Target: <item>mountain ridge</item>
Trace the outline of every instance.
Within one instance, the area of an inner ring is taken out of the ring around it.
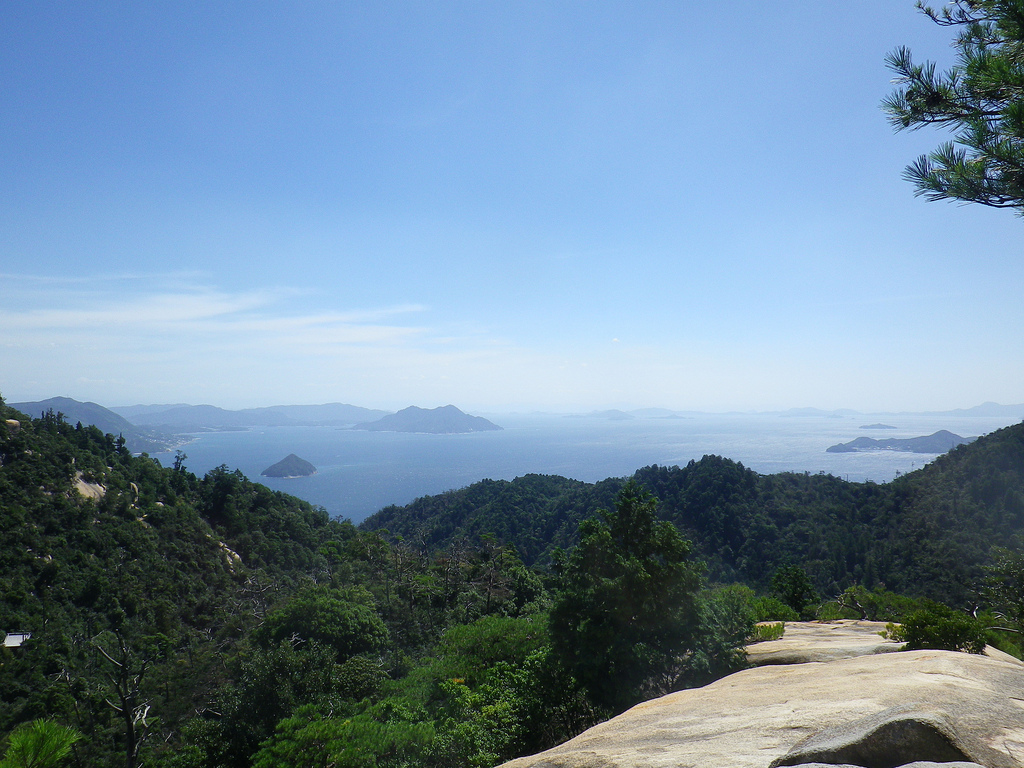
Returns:
[[[957,447],[915,471],[884,484],[849,482],[833,475],[789,472],[763,475],[722,456],[708,455],[680,467],[647,466],[630,475],[659,501],[659,516],[673,523],[692,541],[696,554],[707,563],[709,578],[720,583],[740,582],[766,586],[773,570],[789,562],[803,562],[817,589],[836,594],[848,583],[885,583],[890,590],[969,602],[968,585],[977,581],[992,546],[1011,546],[1024,525],[1024,425],[1018,423]],[[385,507],[359,524],[362,530],[384,530],[432,548],[445,546],[460,535],[489,535],[515,548],[526,563],[549,563],[555,549],[574,545],[579,524],[600,509],[610,509],[626,478],[610,478],[593,484],[555,476],[525,475],[510,481],[488,480],[437,496],[424,496],[407,505]]]
[[[127,419],[136,425],[158,427],[166,430],[189,431],[247,429],[252,427],[299,426],[350,426],[366,419],[387,415],[386,411],[364,408],[343,403],[329,403],[320,405],[289,405],[230,410],[211,405],[175,405],[163,410],[157,410],[157,406],[131,406],[112,409],[116,414],[120,410]]]
[[[8,403],[8,406],[36,418],[40,418],[48,411],[62,414],[70,424],[79,423],[96,427],[105,433],[123,436],[129,449],[134,453],[169,450],[181,444],[180,440],[155,429],[140,426],[132,423],[114,411],[90,401],[82,402],[66,397],[54,397],[39,401]]]
[[[530,743],[506,739],[504,758],[548,748],[534,740],[572,693],[569,681],[527,661],[546,643],[542,607],[548,603],[540,573],[524,568],[515,551],[528,552],[541,569],[557,562],[554,547],[572,545],[580,522],[612,507],[625,477],[591,483],[540,475],[484,483],[417,502],[421,516],[395,507],[390,534],[328,519],[325,511],[261,485],[222,465],[199,479],[182,466],[163,467],[147,457],[133,457],[119,441],[95,428],[72,426],[51,412],[38,421],[0,404],[0,564],[9,598],[0,602],[0,628],[29,630],[33,639],[0,666],[0,733],[46,712],[83,728],[110,721],[110,675],[102,657],[151,670],[139,689],[161,718],[143,747],[146,764],[187,764],[208,749],[208,766],[272,765],[269,740],[300,704],[343,708],[341,718],[323,721],[343,745],[351,745],[354,725],[375,738],[382,732],[371,697],[384,693],[381,658],[426,658],[428,666],[388,681],[389,712],[415,712],[422,733],[460,733],[479,724],[478,709],[452,717],[462,695],[491,695],[491,670],[508,668],[529,675],[506,706],[536,685],[551,685],[551,698],[532,693],[529,709],[514,710]],[[692,558],[705,560],[716,588],[707,600],[740,598],[751,589],[767,591],[773,573],[786,564],[804,568],[823,598],[834,598],[851,584],[970,606],[993,545],[1011,545],[1024,527],[1024,425],[1013,425],[942,455],[926,467],[887,484],[850,483],[834,476],[803,473],[759,474],[734,461],[710,455],[681,467],[645,466],[633,477],[658,500],[659,513],[690,538]],[[115,729],[81,742],[82,765],[113,765],[121,742]],[[407,765],[448,766],[411,748],[401,756]],[[483,735],[504,734],[511,719],[501,718]],[[762,710],[763,694],[741,696],[752,709]],[[87,497],[77,489],[81,481],[104,491]],[[468,673],[464,651],[483,655]],[[839,723],[849,722],[848,696],[843,696]],[[73,682],[100,695],[74,696]],[[351,641],[371,638],[366,656]],[[974,657],[955,653],[958,665],[975,664]],[[461,697],[438,700],[446,685]],[[859,686],[857,674],[838,678]],[[811,721],[821,720],[812,700]]]

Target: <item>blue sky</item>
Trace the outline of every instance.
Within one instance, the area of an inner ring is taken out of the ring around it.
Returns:
[[[900,175],[905,164],[946,137],[937,131],[893,134],[878,106],[891,87],[883,56],[898,45],[948,64],[950,37],[901,0],[836,3],[584,2],[5,3],[0,9],[0,393],[10,402],[61,395],[113,405],[146,402],[203,402],[228,407],[339,401],[384,408],[454,404],[477,411],[660,407],[704,410],[849,407],[864,410],[927,410],[1024,401],[1023,221],[1011,212],[920,200]]]

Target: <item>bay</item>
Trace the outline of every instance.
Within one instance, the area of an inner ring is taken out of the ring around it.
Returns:
[[[485,478],[510,480],[529,473],[560,475],[589,482],[632,474],[636,469],[653,464],[677,466],[711,453],[738,461],[762,474],[789,471],[832,474],[853,481],[887,482],[899,474],[919,469],[936,456],[892,451],[853,453],[825,453],[829,446],[863,436],[879,438],[917,437],[945,429],[963,436],[978,436],[1015,422],[1012,418],[915,415],[878,417],[897,429],[866,430],[859,427],[879,420],[873,416],[783,416],[771,414],[711,414],[680,418],[640,418],[619,421],[589,417],[487,414],[488,418],[504,427],[503,431],[448,435],[371,432],[325,427],[284,427],[198,434],[184,448],[187,469],[200,475],[220,465],[239,470],[250,479],[324,507],[333,516],[359,522],[386,505],[404,505],[419,497],[461,488]],[[318,474],[304,478],[264,478],[259,473],[292,452],[317,466]],[[154,454],[167,467],[174,461],[174,452]]]

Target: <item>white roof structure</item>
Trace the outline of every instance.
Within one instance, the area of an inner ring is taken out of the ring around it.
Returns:
[[[13,631],[15,632],[5,633],[3,644],[4,647],[20,647],[23,643],[31,638],[31,632],[21,631]]]

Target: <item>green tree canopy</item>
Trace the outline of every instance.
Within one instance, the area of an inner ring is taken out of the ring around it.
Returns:
[[[918,8],[936,24],[959,28],[953,44],[957,52],[956,63],[945,72],[937,73],[934,61],[915,64],[909,48],[901,47],[887,56],[886,63],[895,74],[896,91],[882,103],[892,125],[898,130],[920,128],[927,125],[945,126],[956,132],[954,141],[942,143],[937,149],[908,166],[903,176],[917,186],[917,194],[931,200],[954,199],[997,207],[1012,207],[1024,216],[1024,0],[953,0],[940,12],[918,2]]]
[[[803,568],[793,565],[786,565],[777,569],[771,580],[772,594],[798,613],[810,618],[814,611],[808,612],[808,607],[818,602],[819,598],[807,573]]]
[[[81,739],[82,735],[75,729],[59,724],[47,719],[38,719],[21,725],[9,735],[6,753],[0,763],[0,768],[57,768],[71,752],[73,745]]]
[[[273,644],[292,638],[298,641],[314,640],[334,649],[341,661],[357,654],[377,651],[387,642],[388,634],[384,623],[371,607],[345,599],[344,593],[327,588],[313,587],[301,591],[281,607],[269,613],[256,636]]]
[[[677,684],[685,655],[693,648],[698,617],[696,594],[700,584],[701,568],[690,560],[690,545],[671,523],[657,520],[655,499],[631,480],[619,492],[614,511],[602,513],[602,519],[591,518],[580,525],[580,544],[567,556],[561,556],[556,564],[562,582],[552,610],[550,627],[554,650],[565,666],[589,692],[595,703],[618,711],[646,697],[672,690]]]
[[[253,759],[253,768],[397,768],[401,766],[423,764],[423,754],[432,736],[430,726],[426,724],[397,721],[382,723],[364,715],[349,718],[323,717],[316,707],[306,706],[299,708],[293,716],[280,721],[273,736],[265,741]]]
[[[933,603],[911,613],[904,617],[899,625],[888,625],[887,632],[890,639],[906,643],[904,650],[935,649],[966,652],[976,654],[984,653],[986,643],[985,628],[976,618],[961,611],[957,611],[937,603]]]
[[[1007,628],[1024,633],[1024,552],[995,546],[992,552],[995,562],[986,568],[986,576],[982,589],[983,595],[996,612],[996,615]]]

